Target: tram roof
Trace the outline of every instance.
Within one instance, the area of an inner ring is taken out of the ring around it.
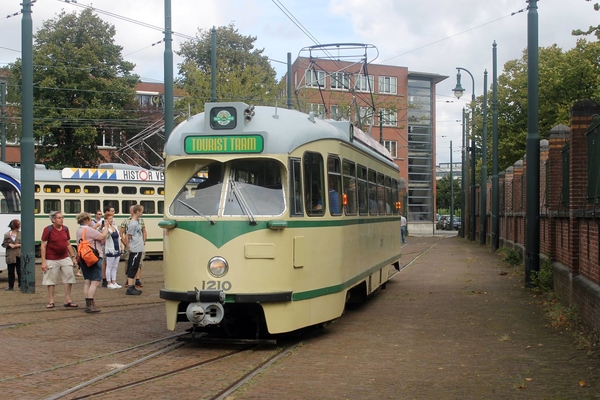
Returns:
[[[190,139],[199,138],[247,137],[260,136],[263,144],[262,151],[248,151],[260,154],[288,154],[300,146],[308,143],[330,139],[341,141],[366,153],[394,168],[398,169],[387,149],[369,135],[356,128],[348,121],[323,120],[313,115],[283,108],[260,106],[252,107],[240,102],[230,103],[206,103],[204,112],[190,117],[175,128],[169,136],[165,149],[167,156],[179,156],[197,154],[249,153],[242,151],[195,151],[190,148]],[[205,115],[211,116],[208,120]]]
[[[0,162],[0,173],[9,176],[15,180],[20,182],[21,177],[20,176],[20,170],[16,168],[15,168],[8,164],[1,161]]]

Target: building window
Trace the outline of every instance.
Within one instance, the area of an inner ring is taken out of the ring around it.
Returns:
[[[370,108],[366,107],[360,107],[359,110],[360,121],[362,126],[365,127],[363,126],[371,125],[372,119],[372,111]]]
[[[384,140],[384,146],[389,150],[392,157],[392,158],[396,159],[397,157],[397,141],[394,141]]]
[[[380,114],[381,112],[382,120],[381,122],[383,126],[397,126],[397,112],[396,110],[388,109],[380,109]]]
[[[334,89],[348,90],[349,88],[350,83],[349,74],[340,72],[336,72],[331,74],[330,78],[331,82],[331,88]]]
[[[325,87],[325,71],[310,70],[306,70],[306,86],[313,87]]]
[[[395,77],[391,77],[381,76],[378,78],[379,88],[379,93],[393,94],[397,94],[397,78]]]
[[[344,119],[349,120],[350,120],[349,112],[350,110],[348,106],[332,105],[330,105],[330,118],[339,121]]]
[[[361,75],[356,75],[355,78],[355,89],[361,91],[372,91],[374,88],[374,79],[373,75],[367,75],[369,76]]]
[[[324,116],[325,114],[325,108],[323,104],[313,103],[309,103],[307,106],[307,113],[311,112],[311,111],[315,113],[315,115],[320,116]]]

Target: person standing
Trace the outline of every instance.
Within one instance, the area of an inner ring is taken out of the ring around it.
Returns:
[[[70,243],[70,235],[67,227],[63,225],[65,219],[60,211],[52,211],[49,213],[52,224],[44,228],[42,233],[40,250],[41,262],[41,267],[44,273],[42,285],[47,286],[48,289],[49,301],[45,308],[51,309],[55,307],[54,298],[56,282],[60,273],[64,286],[64,307],[77,309],[78,305],[71,301],[71,294],[72,284],[76,282],[73,267],[76,260],[75,253]]]
[[[122,221],[120,228],[119,234],[121,238],[123,245],[127,244],[126,243],[126,237],[127,233],[128,225],[132,218],[134,205],[130,206],[130,217]],[[142,268],[143,268],[143,261],[145,257],[145,248],[140,258],[138,271],[135,278],[135,287],[144,287],[140,280]],[[147,238],[147,233],[143,219],[141,217],[137,220],[141,227],[143,239],[143,243],[145,247],[145,245]],[[129,255],[129,251],[125,245],[125,254],[121,259],[128,260]],[[143,205],[142,208],[142,214],[143,212]],[[125,285],[128,287],[128,284]]]
[[[104,225],[100,232],[92,228],[92,219],[88,213],[82,211],[76,218],[80,226],[76,234],[78,245],[82,239],[85,231],[85,239],[94,248],[98,251],[99,257],[97,263],[91,266],[82,266],[82,272],[85,280],[83,289],[86,302],[85,313],[96,313],[101,311],[95,305],[94,297],[96,290],[102,279],[102,273],[103,251],[101,241],[107,237],[108,233],[108,228]]]
[[[14,291],[15,275],[15,270],[17,277],[18,287],[21,287],[20,270],[21,241],[20,220],[14,219],[9,224],[10,231],[4,234],[4,239],[2,245],[2,247],[6,248],[6,261],[8,272],[8,287],[4,290],[9,291]]]
[[[403,244],[406,243],[405,237],[406,237],[407,220],[406,219],[402,214],[400,214],[401,224],[401,240]]]
[[[108,230],[108,235],[105,241],[105,262],[106,268],[105,270],[107,283],[107,288],[112,289],[117,289],[123,287],[117,283],[116,278],[121,251],[119,236],[119,231],[114,222],[114,218],[112,214],[107,214],[105,218],[106,226]]]
[[[143,291],[136,289],[134,281],[138,272],[141,258],[145,248],[144,245],[144,239],[140,222],[139,221],[143,212],[143,207],[140,205],[134,205],[132,211],[132,216],[127,226],[127,231],[124,239],[124,243],[129,252],[127,263],[127,281],[128,287],[126,291],[126,295],[140,295]]]

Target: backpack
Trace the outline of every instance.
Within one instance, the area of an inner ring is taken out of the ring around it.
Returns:
[[[96,264],[99,260],[99,253],[95,248],[91,246],[89,242],[85,240],[86,232],[87,228],[83,229],[82,238],[79,240],[77,250],[78,260],[78,264],[81,266],[86,265],[84,266],[90,267]]]

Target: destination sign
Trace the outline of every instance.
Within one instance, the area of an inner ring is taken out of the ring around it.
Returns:
[[[264,146],[263,136],[257,135],[230,135],[228,136],[190,136],[186,137],[184,146],[186,154],[218,154],[241,153],[262,153]]]
[[[120,169],[107,169],[85,168],[64,168],[61,173],[62,178],[67,179],[107,180],[110,181],[145,181],[160,182],[164,181],[164,176],[163,171],[149,170],[142,169],[138,170]]]

